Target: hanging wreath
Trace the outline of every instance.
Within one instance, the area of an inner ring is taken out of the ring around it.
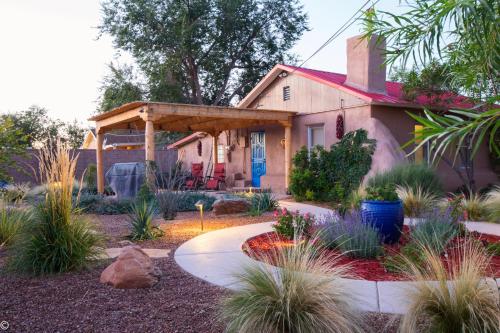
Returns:
[[[201,158],[202,154],[202,144],[201,140],[199,140],[197,146],[198,156],[200,156]]]
[[[340,113],[337,117],[336,122],[336,135],[337,139],[342,139],[342,138],[344,135],[344,120],[342,115]]]

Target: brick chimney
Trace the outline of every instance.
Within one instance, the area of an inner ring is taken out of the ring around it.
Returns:
[[[383,52],[385,48],[385,40],[380,41],[377,45],[377,36],[373,36],[369,39],[363,39],[362,36],[355,36],[347,39],[347,75],[346,84],[353,87],[360,89],[367,92],[386,94],[386,67],[384,64],[384,59]]]

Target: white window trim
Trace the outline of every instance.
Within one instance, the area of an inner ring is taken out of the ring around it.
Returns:
[[[225,146],[222,144],[218,144],[217,155],[218,153],[218,163],[225,163]],[[219,153],[222,152],[221,154]]]
[[[323,141],[320,145],[324,147],[325,147],[325,131],[324,124],[316,124],[314,125],[308,125],[307,128],[307,142],[308,150],[310,150],[314,147],[311,146],[312,140],[312,130],[315,129],[321,128],[323,131]],[[315,146],[318,145],[317,143]]]

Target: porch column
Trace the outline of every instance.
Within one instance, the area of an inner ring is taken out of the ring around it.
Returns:
[[[215,166],[218,162],[218,139],[220,132],[215,131],[213,135],[213,162],[214,168],[215,170]]]
[[[155,159],[155,149],[154,130],[153,121],[148,119],[147,121],[146,119],[145,134],[145,160],[148,161],[154,161]]]
[[[97,132],[96,155],[97,178],[97,189],[100,194],[104,193],[104,177],[103,156],[103,151],[104,133]]]
[[[290,177],[292,162],[292,153],[291,138],[292,134],[291,133],[292,127],[290,122],[289,124],[285,125],[284,130],[285,128],[285,187],[288,192],[288,188],[289,190]]]

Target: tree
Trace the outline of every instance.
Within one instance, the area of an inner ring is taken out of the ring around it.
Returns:
[[[36,147],[45,144],[49,139],[58,137],[60,133],[60,129],[64,127],[64,124],[59,120],[52,119],[48,116],[48,112],[45,108],[34,105],[27,109],[10,115],[11,118],[16,128],[20,130],[22,134],[26,136],[28,147]]]
[[[424,67],[429,66],[436,55],[451,79],[446,83],[458,88],[457,91],[470,97],[477,105],[469,110],[451,110],[445,114],[439,114],[425,109],[425,116],[409,113],[414,118],[424,129],[416,133],[415,138],[409,143],[417,143],[415,150],[430,142],[434,159],[439,158],[446,149],[453,148],[456,160],[464,145],[472,152],[471,159],[484,141],[488,138],[490,151],[500,158],[500,151],[497,133],[500,127],[500,109],[493,104],[499,100],[500,48],[499,32],[500,14],[500,3],[495,0],[412,0],[407,2],[410,10],[400,15],[384,12],[376,16],[372,10],[364,18],[366,37],[374,35],[385,38],[388,42],[387,63],[394,64],[399,60],[404,68],[410,58],[416,64],[420,64]],[[468,184],[472,191],[473,183]]]
[[[17,128],[12,118],[5,115],[0,118],[0,181],[6,181],[10,179],[9,175],[7,173],[7,167],[15,167],[15,162],[14,157],[23,155],[27,146],[27,141],[28,139],[24,134],[21,129]]]
[[[113,36],[115,48],[131,52],[148,82],[149,99],[161,101],[178,101],[196,104],[229,105],[234,99],[243,97],[276,63],[294,60],[289,51],[307,28],[307,18],[298,0],[169,0],[162,1],[152,0],[105,0],[102,5],[103,17],[99,32]]]
[[[66,124],[64,128],[63,141],[68,143],[69,146],[73,149],[79,149],[83,143],[85,134],[87,129],[83,127],[79,124],[77,120],[75,120],[71,123]]]
[[[117,67],[111,63],[107,66],[110,72],[104,79],[100,89],[102,93],[99,101],[98,112],[105,112],[129,102],[142,100],[144,95],[141,86],[135,82],[136,78],[133,72],[133,68],[130,66]]]

